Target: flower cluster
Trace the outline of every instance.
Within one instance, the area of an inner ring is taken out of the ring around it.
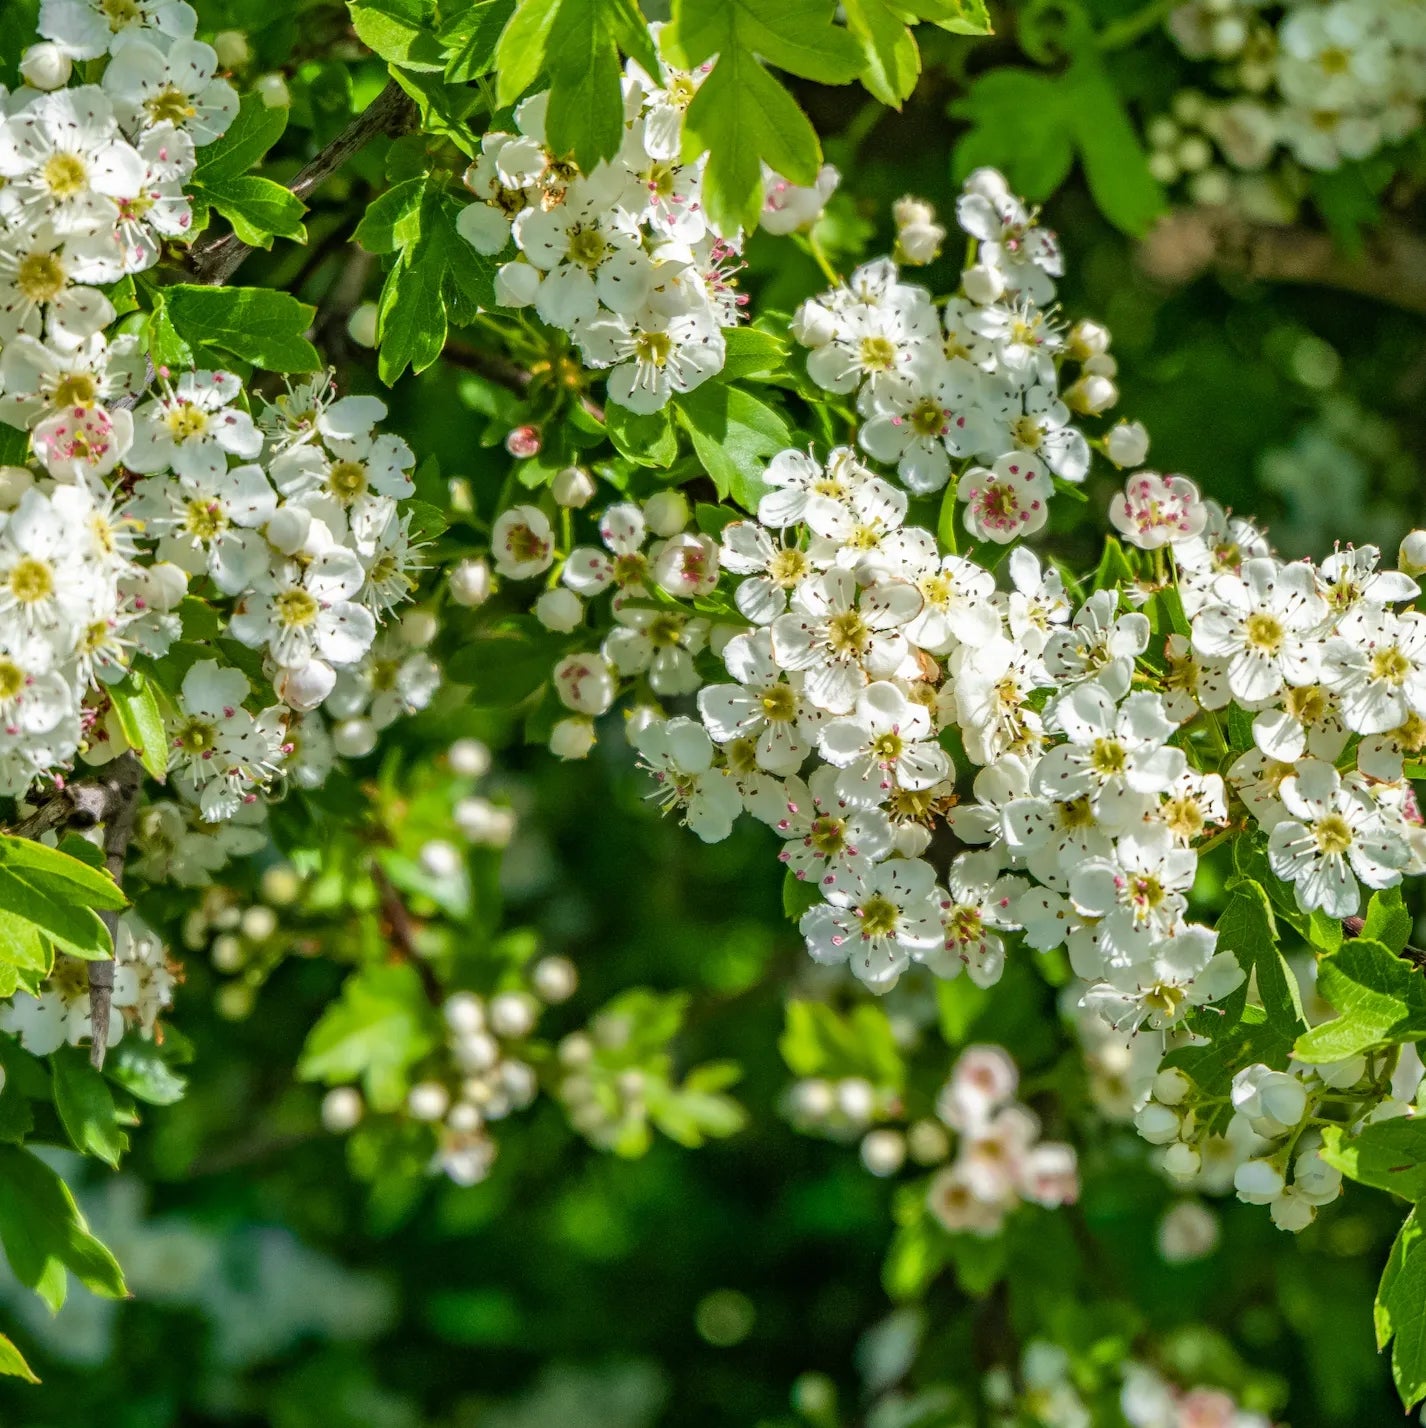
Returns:
[[[130,1029],[151,1041],[162,1034],[157,1019],[171,1005],[174,987],[181,979],[180,969],[170,960],[161,938],[131,910],[118,919],[114,952],[114,975],[107,1043],[112,1049]],[[0,1031],[15,1035],[27,1052],[44,1057],[64,1046],[91,1040],[93,1033],[91,997],[87,962],[61,952],[38,994],[18,990],[10,1000],[0,1005]]]
[[[1273,180],[1270,169],[1280,152],[1309,170],[1330,170],[1406,140],[1421,125],[1426,89],[1426,28],[1418,6],[1385,0],[1298,0],[1294,3],[1265,5],[1256,0],[1190,0],[1173,10],[1168,30],[1186,58],[1213,63],[1218,92],[1181,91],[1171,111],[1150,123],[1151,169],[1166,184],[1186,177],[1193,200],[1209,204],[1233,201],[1264,218],[1290,216],[1289,186]]]
[[[624,81],[625,137],[617,155],[587,174],[549,148],[545,138],[546,92],[528,98],[514,110],[515,132],[487,132],[464,181],[477,200],[461,212],[457,229],[481,254],[500,255],[513,243],[518,254],[496,271],[496,301],[509,308],[532,307],[543,321],[572,335],[586,366],[607,370],[609,400],[638,413],[651,413],[721,370],[725,359],[724,329],[736,326],[744,299],[736,290],[742,234],[718,232],[701,204],[702,158],[686,164],[680,159],[682,117],[709,68],[687,73],[665,65],[662,79],[655,79],[630,60]],[[772,232],[785,233],[814,222],[836,183],[835,171],[827,168],[815,189],[800,189],[770,175],[762,224]]]
[[[938,307],[924,288],[902,282],[891,258],[874,261],[855,271],[848,283],[802,305],[793,319],[793,334],[808,348],[807,375],[823,390],[854,398],[861,419],[856,440],[866,454],[896,469],[902,484],[915,495],[941,490],[956,472],[966,528],[975,539],[1006,543],[1043,527],[1056,480],[1081,483],[1090,469],[1091,446],[1073,416],[1102,414],[1118,399],[1107,331],[1087,321],[1065,331],[1054,315],[1055,280],[1064,270],[1058,240],[990,169],[972,173],[956,206],[956,220],[970,239],[974,260],[962,275],[960,290]],[[1144,458],[1140,450],[1119,464],[1136,465]],[[1070,363],[1079,373],[1061,389]]]

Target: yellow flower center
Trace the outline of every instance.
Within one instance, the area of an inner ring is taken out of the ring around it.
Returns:
[[[20,261],[16,275],[16,285],[24,297],[32,303],[48,303],[58,297],[65,287],[66,275],[63,266],[57,256],[52,253],[32,252]]]
[[[1275,655],[1281,648],[1285,634],[1282,624],[1275,616],[1262,612],[1255,612],[1247,617],[1244,624],[1244,638],[1249,647],[1270,655]]]
[[[212,752],[216,746],[216,728],[210,723],[195,718],[189,720],[175,738],[174,743],[185,754],[196,758]]]
[[[55,586],[53,570],[49,563],[34,557],[22,557],[12,568],[9,580],[10,589],[16,600],[23,604],[34,604],[50,597],[53,593]]]
[[[227,527],[228,521],[219,504],[194,497],[188,502],[185,513],[184,528],[187,534],[202,542],[212,541]]]
[[[869,632],[865,622],[857,611],[845,611],[834,616],[828,621],[827,644],[834,654],[841,656],[858,654],[863,650],[867,642]]]
[[[846,825],[845,820],[828,816],[823,816],[813,820],[808,833],[808,840],[813,848],[823,857],[830,857],[840,852],[844,846]]]
[[[1127,757],[1123,745],[1115,739],[1100,738],[1095,740],[1091,752],[1091,766],[1094,772],[1103,777],[1122,776],[1127,769]]]
[[[1411,670],[1410,660],[1396,647],[1393,646],[1374,651],[1370,664],[1372,679],[1397,686],[1405,682]]]
[[[73,153],[57,152],[47,159],[41,169],[41,180],[52,196],[61,201],[72,198],[83,192],[87,184],[87,169],[82,159]]]
[[[368,480],[365,466],[359,462],[351,460],[339,460],[332,464],[327,477],[327,486],[332,495],[342,504],[349,504],[368,490]]]
[[[889,731],[874,737],[871,746],[871,753],[878,762],[891,763],[900,758],[904,748],[904,740],[895,731]]]
[[[1314,836],[1320,852],[1325,856],[1342,856],[1353,844],[1353,836],[1350,826],[1341,814],[1331,813],[1317,822],[1313,830]]]
[[[794,587],[808,571],[809,563],[804,553],[796,548],[783,548],[775,553],[768,563],[767,571],[769,576],[780,588],[787,589]]]
[[[53,393],[53,405],[59,408],[88,408],[94,405],[98,398],[98,385],[92,374],[85,372],[68,373],[56,383]]]
[[[866,937],[888,937],[894,934],[898,925],[899,911],[894,903],[881,896],[873,896],[866,901],[859,910],[862,933]]]
[[[181,402],[165,412],[164,421],[174,442],[182,442],[201,437],[206,432],[208,425],[208,415],[193,403]]]
[[[926,397],[917,403],[907,415],[907,421],[919,437],[929,438],[941,435],[946,430],[946,411],[932,397]]]
[[[797,711],[797,699],[793,690],[785,684],[778,684],[767,689],[761,697],[760,702],[764,717],[771,722],[788,722],[794,719]]]
[[[279,623],[286,628],[299,628],[310,624],[315,620],[320,608],[316,599],[307,591],[299,588],[281,592],[274,598],[273,605]]]
[[[608,242],[598,228],[580,226],[570,231],[568,251],[571,261],[591,269],[598,266],[607,254],[609,247]]]
[[[673,345],[671,338],[666,333],[658,331],[640,332],[634,341],[635,356],[637,361],[661,368],[666,365],[672,353]]]
[[[11,659],[0,657],[0,701],[8,702],[16,697],[25,687],[25,677],[23,672]]]
[[[880,336],[862,338],[859,349],[861,365],[865,370],[873,372],[888,372],[894,369],[896,358],[896,350],[894,344],[887,338]]]
[[[178,126],[198,113],[189,96],[175,86],[170,86],[147,100],[143,104],[153,124],[169,123]]]

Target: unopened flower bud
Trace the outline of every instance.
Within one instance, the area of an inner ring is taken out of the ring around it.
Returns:
[[[361,1120],[365,1109],[362,1096],[354,1087],[342,1086],[331,1089],[323,1099],[321,1110],[322,1123],[329,1132],[339,1134],[353,1129]]]
[[[578,988],[578,974],[574,964],[567,958],[559,956],[546,956],[537,962],[531,972],[531,981],[536,993],[544,1002],[553,1005],[567,1001]]]
[[[1152,1144],[1166,1144],[1177,1139],[1180,1132],[1181,1122],[1177,1113],[1171,1107],[1151,1101],[1135,1114],[1134,1123],[1142,1138]]]
[[[509,431],[503,442],[508,453],[518,459],[529,459],[538,455],[541,449],[541,434],[537,425],[525,424]]]
[[[0,466],[0,510],[12,510],[18,506],[25,493],[33,487],[35,479],[33,473],[23,466]]]
[[[278,907],[286,907],[296,902],[301,893],[301,879],[294,869],[285,864],[271,867],[263,873],[260,884],[260,890],[263,897],[268,903]]]
[[[73,68],[71,57],[58,45],[47,40],[30,46],[25,51],[18,65],[20,75],[31,88],[43,91],[52,91],[62,87],[68,83]]]
[[[989,264],[980,263],[967,268],[962,272],[962,286],[968,298],[977,304],[986,305],[997,301],[1004,293],[1006,285],[1005,277],[999,268]]]
[[[346,327],[347,333],[353,343],[367,349],[374,349],[377,344],[378,334],[378,308],[376,303],[368,301],[358,305],[349,316]]]
[[[467,607],[476,607],[484,603],[491,593],[491,572],[487,562],[480,558],[468,558],[459,562],[449,573],[448,582],[451,597],[457,604]]]
[[[400,631],[402,641],[408,646],[414,649],[424,649],[434,640],[440,629],[439,621],[432,611],[417,608],[406,612],[401,618]]]
[[[522,1038],[529,1035],[534,1028],[538,1015],[539,1008],[533,997],[523,992],[505,992],[494,997],[489,1003],[488,1014],[491,1027],[497,1035],[503,1038]]]
[[[893,204],[893,215],[897,229],[896,243],[899,257],[905,263],[918,266],[930,263],[939,255],[946,233],[945,227],[937,222],[934,208],[923,200],[908,196]]]
[[[1108,433],[1105,440],[1105,447],[1108,458],[1120,469],[1140,466],[1146,458],[1149,450],[1149,435],[1142,423],[1135,421],[1120,421]]]
[[[837,1083],[835,1095],[838,1108],[852,1123],[865,1123],[871,1119],[875,1108],[875,1090],[870,1082],[861,1077],[849,1077]]]
[[[310,511],[301,506],[287,505],[275,512],[266,525],[264,534],[269,543],[282,554],[293,555],[303,547],[311,532],[312,516]]]
[[[1164,1154],[1163,1165],[1166,1172],[1175,1179],[1185,1180],[1190,1179],[1198,1173],[1201,1163],[1199,1152],[1189,1145],[1179,1141],[1168,1146]]]
[[[907,1151],[906,1139],[898,1131],[888,1128],[879,1128],[868,1133],[862,1140],[860,1146],[860,1157],[865,1168],[874,1175],[883,1178],[896,1174],[905,1162]]]
[[[283,75],[273,72],[260,76],[253,86],[267,108],[290,108],[291,96]]]
[[[1410,532],[1401,543],[1398,556],[1398,567],[1401,572],[1414,577],[1426,574],[1426,530],[1418,529]]]
[[[837,330],[837,320],[829,310],[814,300],[809,299],[800,305],[793,317],[790,327],[793,337],[802,345],[808,347],[820,347],[831,341]]]
[[[1308,1098],[1306,1090],[1301,1080],[1286,1073],[1276,1073],[1265,1080],[1259,1091],[1259,1097],[1264,1114],[1286,1127],[1294,1127],[1300,1123],[1308,1108]]]
[[[562,586],[543,592],[534,603],[533,612],[536,618],[544,628],[559,633],[570,633],[582,623],[584,612],[583,602],[574,592]]]
[[[252,52],[246,33],[240,30],[232,29],[218,32],[213,38],[212,46],[217,56],[219,67],[225,70],[237,70],[246,66],[252,58]]]
[[[567,761],[585,759],[597,742],[597,735],[592,719],[577,717],[570,717],[558,721],[552,728],[548,743],[549,751],[557,758]]]
[[[371,720],[361,716],[341,721],[332,728],[333,745],[339,755],[346,758],[363,758],[375,749],[378,737],[377,731]]]
[[[305,711],[317,708],[331,692],[335,684],[335,671],[325,661],[314,659],[301,668],[282,670],[274,681],[274,689],[280,699],[294,709]]]
[[[442,1007],[442,1015],[449,1029],[458,1036],[467,1037],[482,1032],[485,1027],[484,1005],[480,997],[471,992],[461,991],[453,994],[446,999]]]
[[[503,264],[497,269],[494,281],[494,296],[498,306],[517,309],[528,306],[534,302],[539,290],[541,279],[541,272],[528,262],[517,260]]]
[[[243,911],[240,927],[244,936],[255,942],[264,942],[277,931],[278,921],[275,911],[269,906],[262,904],[256,904]]]
[[[1077,362],[1084,362],[1089,358],[1106,352],[1110,344],[1110,333],[1104,325],[1089,319],[1082,319],[1072,327],[1067,337],[1066,348],[1067,355]]]
[[[464,865],[464,858],[460,850],[452,843],[443,839],[430,839],[422,845],[419,852],[419,860],[423,869],[433,877],[440,879],[452,878],[458,875]]]
[[[1238,1193],[1239,1198],[1250,1204],[1269,1204],[1283,1193],[1284,1179],[1280,1170],[1268,1160],[1250,1159],[1239,1165],[1234,1174],[1234,1186]]]
[[[456,741],[451,745],[447,756],[452,770],[463,777],[478,778],[483,777],[491,768],[491,756],[489,748],[479,740],[471,738],[464,738]]]
[[[973,171],[965,181],[964,188],[967,193],[973,193],[987,198],[994,202],[1006,198],[1009,194],[1009,186],[1003,174],[991,167],[981,167]]]
[[[1153,1083],[1153,1095],[1154,1099],[1168,1106],[1179,1106],[1193,1090],[1193,1084],[1190,1078],[1179,1069],[1171,1067],[1158,1072]]]
[[[441,1119],[445,1114],[450,1102],[449,1092],[443,1084],[433,1081],[425,1081],[412,1087],[407,1096],[407,1109],[414,1118],[423,1121],[435,1121]]]
[[[688,501],[680,490],[671,489],[656,493],[643,503],[643,512],[648,528],[654,535],[667,538],[681,533],[687,526],[691,513]]]
[[[564,508],[581,509],[592,500],[597,490],[596,482],[590,472],[579,466],[568,466],[557,473],[552,484],[552,495],[557,504]]]
[[[1110,408],[1118,400],[1118,389],[1108,377],[1090,374],[1082,376],[1065,391],[1064,399],[1072,409],[1086,415],[1096,415]]]
[[[1280,1229],[1292,1233],[1298,1233],[1312,1223],[1316,1215],[1316,1206],[1289,1187],[1283,1194],[1271,1202],[1269,1212],[1274,1224]]]
[[[1160,1253],[1168,1263],[1182,1263],[1202,1258],[1213,1251],[1220,1237],[1219,1221],[1211,1209],[1196,1201],[1186,1200],[1175,1205],[1164,1217],[1159,1227],[1158,1242]]]

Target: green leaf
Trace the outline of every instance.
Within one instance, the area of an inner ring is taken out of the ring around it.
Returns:
[[[45,888],[55,888],[59,894],[94,908],[120,910],[128,906],[128,900],[108,872],[61,851],[29,839],[0,834],[0,867],[38,879]]]
[[[466,83],[490,73],[495,67],[497,45],[500,35],[516,9],[516,0],[474,0],[442,23],[437,36],[444,49],[447,62],[445,76],[450,83]]]
[[[186,369],[196,365],[196,358],[192,348],[175,327],[162,291],[155,294],[153,305],[147,321],[145,338],[150,359],[158,369]]]
[[[719,380],[730,381],[777,372],[784,365],[790,346],[783,337],[751,327],[728,328],[724,333],[725,347],[725,362],[718,376]]]
[[[346,979],[340,999],[329,1007],[308,1036],[297,1069],[301,1078],[335,1084],[360,1080],[374,1109],[391,1112],[401,1104],[408,1089],[410,1069],[437,1045],[433,1014],[416,970],[407,963],[368,965]]]
[[[187,1079],[172,1068],[173,1055],[168,1049],[173,1039],[171,1032],[162,1046],[132,1036],[126,1037],[110,1051],[105,1063],[104,1074],[136,1099],[155,1106],[173,1105],[182,1099],[187,1089]]]
[[[17,1280],[37,1292],[54,1313],[63,1305],[67,1288],[66,1271],[73,1274],[94,1293],[109,1298],[125,1297],[126,1291],[121,1269],[111,1253],[89,1231],[69,1189],[58,1175],[28,1150],[0,1144],[0,1241]]]
[[[242,96],[238,114],[220,139],[198,150],[194,179],[203,183],[236,178],[246,174],[258,164],[285,130],[290,111],[287,106],[269,106],[257,92]]]
[[[1107,536],[1104,542],[1104,549],[1092,581],[1093,591],[1123,587],[1136,579],[1136,574],[1127,554],[1116,536]]]
[[[1374,1314],[1379,1349],[1392,1342],[1392,1376],[1408,1411],[1426,1396],[1426,1243],[1418,1208],[1407,1217],[1394,1244],[1378,1290]]]
[[[112,955],[112,942],[104,924],[92,909],[72,900],[74,885],[55,880],[46,882],[43,874],[32,872],[21,873],[0,865],[0,908],[32,924],[61,950],[88,960],[102,960]]]
[[[134,671],[117,684],[109,686],[111,703],[128,744],[139,754],[143,766],[152,777],[161,781],[166,778],[169,750],[163,718],[151,683],[142,673]]]
[[[272,372],[298,372],[314,370],[321,365],[317,351],[302,335],[312,323],[316,310],[288,294],[269,289],[179,284],[164,289],[166,310],[178,335],[191,346],[204,346],[223,351]]]
[[[286,186],[261,176],[245,175],[239,177],[193,181],[190,186],[193,193],[227,218],[240,241],[254,247],[269,248],[275,236],[299,242],[306,242],[306,231],[302,219],[306,211],[306,205]]]
[[[353,235],[354,239],[371,254],[389,254],[416,241],[420,234],[420,207],[426,191],[427,180],[424,175],[402,181],[377,197],[367,208]]]
[[[1245,982],[1236,995],[1246,996],[1248,979],[1254,976],[1269,1027],[1291,1043],[1306,1027],[1297,980],[1281,951],[1272,906],[1262,886],[1250,878],[1236,878],[1229,882],[1229,899],[1217,922],[1218,950],[1231,952],[1244,972]]]
[[[1374,892],[1370,900],[1361,936],[1381,942],[1391,951],[1399,956],[1408,944],[1414,927],[1414,918],[1404,904],[1400,885]]]
[[[964,1045],[977,1019],[985,1009],[991,997],[991,990],[977,986],[969,977],[963,976],[946,981],[938,978],[935,984],[936,998],[942,1035],[948,1046],[957,1047]]]
[[[812,185],[821,161],[821,148],[815,131],[790,94],[764,67],[764,62],[798,76],[824,83],[847,83],[861,72],[865,60],[856,38],[833,24],[833,0],[675,0],[672,19],[662,35],[663,48],[673,62],[689,70],[711,61],[713,66],[684,115],[684,161],[708,153],[703,182],[703,199],[712,219],[726,229],[755,227],[762,200],[761,162],[796,184]]]
[[[905,1082],[906,1068],[885,1012],[878,1006],[862,1003],[843,1016],[824,1003],[789,1000],[785,1008],[785,1028],[778,1047],[789,1069],[797,1076],[864,1077],[875,1085],[900,1089]]]
[[[391,64],[417,71],[443,71],[446,64],[445,50],[432,29],[435,7],[431,0],[348,0],[353,26],[362,42]]]
[[[1426,1120],[1404,1116],[1371,1123],[1354,1136],[1347,1135],[1344,1127],[1334,1125],[1323,1128],[1322,1158],[1352,1180],[1397,1194],[1413,1202],[1426,1198]]]
[[[1043,200],[1064,182],[1077,154],[1093,198],[1106,218],[1130,236],[1141,236],[1166,207],[1163,192],[1150,173],[1132,121],[1092,42],[1085,42],[1060,75],[1010,67],[993,67],[973,82],[966,97],[952,105],[951,113],[969,121],[972,129],[955,147],[954,171],[958,179],[982,164],[1002,168],[1015,191],[1033,200]]]
[[[19,1377],[32,1384],[38,1384],[42,1381],[35,1375],[17,1347],[7,1336],[0,1334],[0,1375]]]
[[[862,81],[869,92],[884,104],[897,109],[913,91],[921,71],[921,58],[916,42],[907,24],[882,0],[844,0],[843,6],[849,31],[862,48],[865,60]]]
[[[19,913],[0,908],[0,995],[10,996],[22,985],[33,984],[48,973],[52,965],[52,946],[34,923]]]
[[[627,459],[638,465],[663,469],[671,465],[678,455],[678,441],[670,410],[666,407],[650,414],[637,414],[611,403],[606,412],[606,431],[616,450]]]
[[[128,1138],[120,1126],[112,1092],[101,1073],[91,1065],[87,1051],[73,1046],[63,1046],[51,1056],[55,1106],[66,1132],[77,1151],[96,1157],[117,1168],[121,1155],[128,1149]]]
[[[761,476],[769,458],[792,444],[792,434],[785,420],[775,409],[741,389],[710,381],[674,400],[678,420],[691,437],[696,454],[722,498],[732,497],[745,511],[755,512],[760,498],[768,489]]]
[[[1335,1061],[1376,1048],[1426,1037],[1426,978],[1382,943],[1365,937],[1345,940],[1337,952],[1320,960],[1316,990],[1338,1011],[1339,1017],[1305,1031],[1297,1040],[1296,1057],[1312,1064]]]
[[[553,666],[565,647],[550,640],[516,635],[493,635],[468,641],[453,653],[446,666],[449,679],[469,689],[469,702],[477,708],[509,708],[519,704],[550,678]]]
[[[784,916],[791,922],[798,922],[805,912],[823,900],[815,881],[811,882],[805,879],[800,879],[789,869],[785,871],[782,888],[782,905]]]

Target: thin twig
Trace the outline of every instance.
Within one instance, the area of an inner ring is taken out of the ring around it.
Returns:
[[[1254,223],[1226,208],[1202,206],[1173,212],[1139,245],[1139,265],[1152,277],[1173,285],[1187,282],[1212,269],[1266,282],[1298,284],[1350,292],[1406,311],[1426,316],[1426,240],[1396,222],[1387,222],[1366,236],[1361,254],[1345,255],[1328,234],[1297,226]]]
[[[398,83],[393,79],[370,105],[358,115],[297,174],[287,187],[299,198],[304,199],[375,137],[405,132],[411,125],[417,112],[414,103]],[[215,285],[224,284],[254,249],[231,233],[203,239],[194,244],[188,259],[198,282]]]
[[[454,341],[447,341],[442,354],[451,364],[471,371],[523,398],[528,395],[538,373],[523,367],[504,355],[487,351]],[[585,411],[602,425],[606,419],[605,410],[586,395],[581,394],[579,400]]]
[[[370,876],[379,898],[382,917],[395,959],[412,966],[417,973],[428,1001],[439,1007],[445,999],[445,994],[433,970],[416,945],[418,928],[400,893],[378,861],[373,858],[370,864]]]
[[[1426,951],[1406,944],[1397,955],[1412,964],[1416,969],[1426,971]],[[1342,927],[1345,938],[1353,939],[1361,936],[1365,925],[1363,918],[1356,916],[1342,919]]]

